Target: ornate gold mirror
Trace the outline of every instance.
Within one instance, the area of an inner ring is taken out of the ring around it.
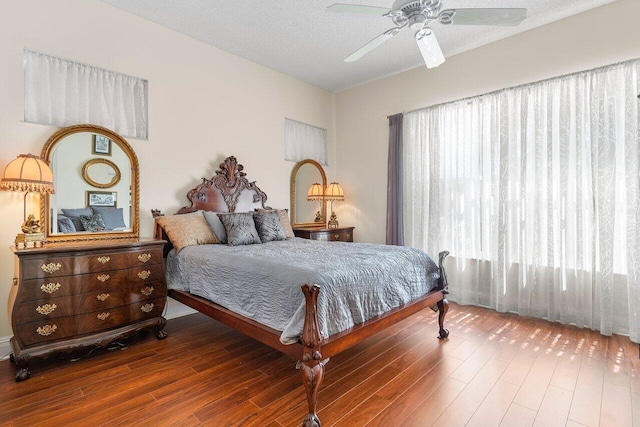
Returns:
[[[110,188],[118,184],[121,178],[120,170],[116,164],[108,160],[99,158],[95,158],[88,161],[83,165],[82,172],[83,179],[92,186],[98,188]]]
[[[293,169],[291,177],[290,197],[291,215],[291,219],[293,227],[322,227],[326,226],[326,203],[324,195],[327,187],[326,175],[324,170],[318,162],[310,159],[306,159],[297,163]]]
[[[54,178],[55,193],[42,198],[41,209],[41,217],[44,221],[45,239],[50,242],[129,238],[139,236],[139,197],[138,193],[139,177],[138,160],[131,146],[120,136],[111,130],[93,125],[77,125],[60,129],[49,138],[42,150],[42,158],[49,162]]]

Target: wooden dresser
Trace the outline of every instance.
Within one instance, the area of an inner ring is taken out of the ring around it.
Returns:
[[[167,322],[162,315],[166,303],[167,293],[162,255],[164,240],[138,238],[84,243],[48,244],[40,248],[12,249],[16,255],[14,279],[9,298],[9,308],[14,336],[11,340],[12,351],[11,360],[17,365],[16,382],[29,378],[28,362],[34,357],[45,358],[56,352],[66,352],[89,346],[105,346],[116,340],[126,337],[143,329],[156,326],[159,340],[165,338],[167,334],[162,330]]]
[[[322,228],[312,227],[297,227],[293,229],[295,236],[313,240],[332,241],[353,242],[353,231],[355,227]]]

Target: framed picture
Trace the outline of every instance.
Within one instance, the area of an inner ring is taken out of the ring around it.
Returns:
[[[99,207],[117,207],[117,192],[91,191],[87,191],[86,194],[87,202],[87,206],[90,207],[94,206]]]
[[[111,147],[112,141],[108,138],[106,136],[97,134],[93,134],[92,149],[92,154],[107,155],[111,155]]]

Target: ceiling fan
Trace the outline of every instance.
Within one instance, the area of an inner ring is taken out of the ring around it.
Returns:
[[[430,26],[434,21],[444,25],[479,25],[518,26],[526,17],[527,9],[521,8],[463,8],[442,10],[442,0],[396,0],[391,9],[363,5],[343,4],[334,4],[326,8],[326,12],[341,13],[352,13],[384,16],[390,18],[396,26],[386,31],[366,44],[344,59],[345,62],[354,62],[384,42],[398,34],[402,29],[408,27],[415,31],[415,39],[427,67],[432,68],[439,66],[445,61],[444,56],[437,40]]]

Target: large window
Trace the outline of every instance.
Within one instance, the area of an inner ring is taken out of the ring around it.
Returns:
[[[630,333],[633,340],[640,341],[640,196],[638,117],[640,60],[575,74],[408,113],[404,118],[404,219],[406,244],[434,253],[447,248],[456,261],[455,280],[451,290],[455,300],[599,329],[604,333]]]

